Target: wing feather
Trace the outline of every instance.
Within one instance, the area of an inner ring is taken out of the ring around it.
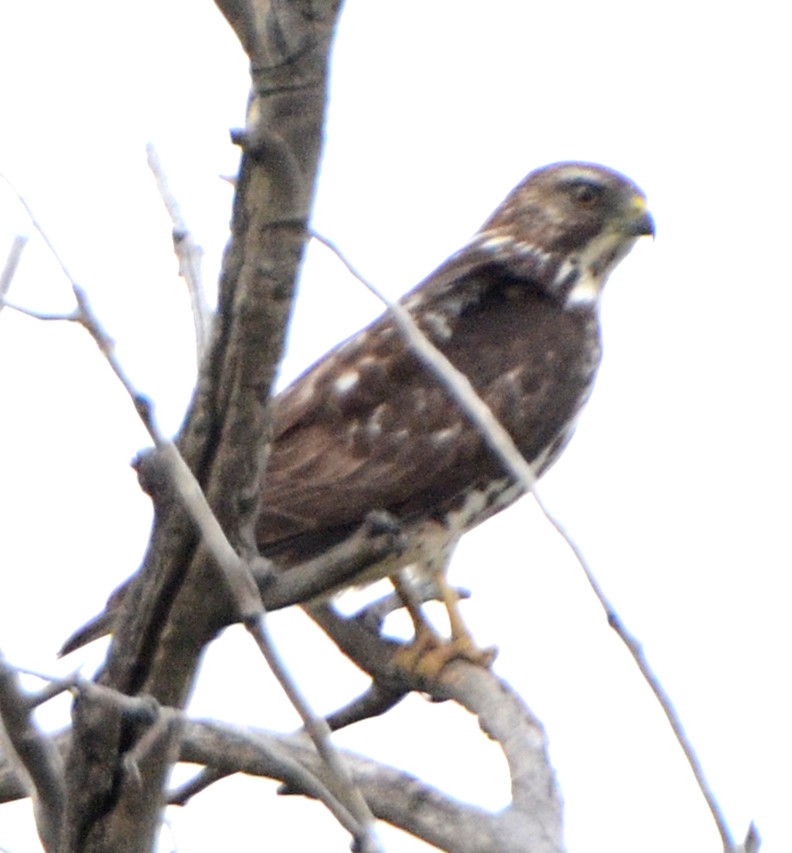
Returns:
[[[274,421],[275,436],[266,474],[258,533],[259,545],[266,554],[297,546],[304,557],[342,538],[374,509],[385,509],[404,522],[421,515],[440,516],[465,490],[503,476],[502,469],[454,402],[409,349],[387,315],[332,351],[276,399]],[[581,348],[597,338],[596,321],[589,333],[580,334],[588,318],[563,311],[528,280],[494,263],[487,252],[454,256],[405,301],[427,333],[472,382],[516,440],[530,462],[560,438],[593,376],[593,370],[580,372]],[[442,322],[425,322],[428,315],[443,310]],[[453,279],[455,299],[447,299],[447,286]]]

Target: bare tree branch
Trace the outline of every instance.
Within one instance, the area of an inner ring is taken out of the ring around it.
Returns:
[[[69,275],[79,307],[72,315],[28,315],[83,323],[126,386],[157,447],[151,469],[161,466],[177,500],[161,499],[146,565],[124,602],[119,629],[99,685],[73,681],[82,701],[77,705],[67,798],[68,850],[113,851],[135,834],[133,851],[149,849],[166,769],[177,756],[203,756],[207,767],[186,797],[231,771],[262,772],[283,779],[289,790],[320,798],[351,832],[362,850],[376,850],[369,809],[354,784],[362,781],[374,813],[447,850],[561,851],[561,807],[547,759],[543,729],[519,698],[490,672],[458,660],[433,679],[401,673],[391,665],[395,644],[379,637],[358,620],[342,619],[325,606],[307,608],[338,645],[373,677],[370,690],[325,722],[316,718],[291,683],[268,638],[263,601],[279,607],[304,597],[313,584],[327,585],[328,570],[346,579],[366,557],[368,543],[346,542],[337,551],[275,578],[256,560],[253,530],[266,448],[268,401],[304,240],[318,153],[328,47],[338,7],[336,2],[216,0],[250,57],[254,85],[246,129],[234,136],[245,152],[235,205],[233,240],[224,264],[220,319],[185,429],[175,445],[158,432],[149,402],[134,390],[115,360],[112,343],[95,321],[85,295]],[[423,690],[436,699],[453,699],[479,717],[482,728],[502,746],[512,778],[512,804],[497,816],[454,801],[403,773],[354,757],[351,777],[330,748],[327,731],[388,710],[410,690]],[[300,735],[268,742],[266,734],[232,731],[216,724],[187,723],[179,709],[186,700],[202,649],[220,627],[239,617],[246,624],[303,717],[317,752]],[[470,417],[513,477],[530,493],[575,554],[611,625],[627,646],[665,712],[711,810],[727,853],[756,853],[759,835],[752,825],[743,844],[736,847],[672,704],[646,661],[639,643],[624,627],[573,540],[535,495],[535,474],[467,381],[433,348],[400,305],[385,301],[413,348]],[[9,736],[44,805],[44,836],[59,832],[61,811],[48,787],[59,772],[59,753],[47,750],[30,719],[32,705],[65,688],[67,680],[27,702],[0,669],[0,710],[11,723]],[[0,282],[7,289],[16,261],[10,257]],[[401,548],[397,534],[383,535],[382,548]],[[217,584],[217,565],[227,583]]]
[[[9,306],[40,320],[61,320],[79,323],[88,331],[117,378],[126,391],[136,411],[159,453],[146,455],[138,462],[141,469],[144,465],[149,482],[163,479],[153,471],[155,465],[162,465],[170,482],[201,534],[202,540],[211,553],[221,572],[236,604],[240,621],[253,620],[264,612],[257,586],[250,572],[233,549],[213,513],[196,478],[187,466],[175,445],[164,437],[157,425],[151,401],[134,387],[115,354],[115,343],[105,330],[92,308],[85,292],[71,276],[56,249],[24,198],[17,196],[70,283],[78,305],[71,314],[41,314],[16,306]]]
[[[201,265],[203,250],[194,240],[183,218],[178,204],[169,186],[157,152],[153,145],[149,144],[146,149],[149,168],[154,176],[162,200],[171,219],[173,246],[179,265],[179,274],[184,280],[190,300],[195,332],[197,361],[199,365],[204,356],[211,327],[211,312],[207,303],[201,276]]]
[[[746,834],[746,838],[742,844],[735,848],[736,853],[758,853],[761,845],[761,839],[758,830],[752,821]]]
[[[537,851],[562,851],[561,801],[547,755],[545,736],[541,725],[509,685],[497,678],[491,670],[461,660],[452,662],[442,669],[438,676],[431,679],[393,666],[392,659],[397,644],[378,637],[357,620],[343,618],[326,605],[315,605],[307,609],[312,618],[323,628],[338,646],[386,692],[419,691],[438,701],[451,699],[477,716],[481,727],[501,748],[508,763],[512,784],[512,804],[505,811],[502,825],[488,827],[493,833],[490,844],[480,849]],[[422,834],[430,831],[423,825],[419,827],[403,827],[432,843],[438,843],[433,836]],[[374,813],[382,817],[372,801]]]
[[[27,242],[27,237],[18,234],[13,241],[2,270],[0,273],[0,312],[4,308],[6,297],[20,260],[22,252]]]
[[[322,732],[323,749],[311,750],[304,737],[298,738],[302,750],[308,749],[324,767],[321,780],[314,772],[289,755],[289,743],[282,746],[264,738],[258,748],[265,751],[267,761],[278,770],[272,775],[295,790],[322,801],[345,829],[353,835],[357,849],[371,853],[380,851],[373,834],[373,818],[337,751],[331,749],[326,734]],[[144,726],[143,734],[123,758],[123,775],[134,784],[141,784],[140,766],[152,751],[158,749],[172,736],[178,741],[187,719],[178,709],[161,706],[149,697],[132,697],[90,681],[77,674],[64,679],[50,679],[36,672],[36,677],[49,680],[52,689],[45,691],[45,698],[51,698],[66,689],[73,691],[84,702],[117,710],[127,720]],[[8,737],[15,745],[23,765],[13,773],[23,786],[15,785],[7,767],[4,780],[0,774],[0,802],[28,795],[20,770],[28,770],[37,793],[41,790],[36,784],[48,768],[42,764],[41,748],[49,752],[44,757],[60,770],[61,790],[63,786],[63,770],[60,753],[52,740],[39,734],[29,719],[29,712],[42,698],[27,702],[16,684],[17,672],[0,657],[0,708],[9,724]],[[170,796],[169,801],[182,804],[196,793],[229,773],[241,770],[221,761],[201,775],[200,779]],[[45,811],[40,818],[40,832],[52,827],[59,829],[59,819],[51,820]],[[327,726],[302,706],[299,711],[310,716],[309,724],[320,729]],[[67,751],[66,741],[59,737],[60,751]],[[47,846],[47,850],[58,851],[57,843]],[[46,802],[42,797],[37,796],[37,802]],[[361,817],[368,823],[361,827]],[[297,695],[296,705],[303,700]]]
[[[225,770],[220,770],[214,767],[206,767],[200,771],[187,782],[167,793],[167,801],[169,805],[184,806],[195,796],[217,782],[234,774],[237,771]]]
[[[604,612],[610,625],[628,649],[659,703],[688,762],[718,830],[726,853],[735,853],[737,848],[719,805],[704,775],[701,764],[667,693],[649,664],[638,641],[627,631],[613,606],[606,596],[579,546],[543,502],[536,490],[537,480],[530,466],[522,456],[511,437],[477,393],[470,382],[422,332],[404,306],[390,300],[360,274],[331,241],[313,231],[312,236],[332,251],[353,275],[387,306],[404,338],[427,367],[439,380],[478,429],[504,467],[535,499],[545,517],[561,536],[573,553]]]
[[[558,853],[562,849],[558,841],[560,811],[549,819],[545,811],[533,811],[529,818],[517,811],[538,805],[526,793],[534,781],[524,768],[516,784],[520,790],[513,806],[495,813],[451,798],[407,773],[345,751],[342,755],[375,815],[441,849],[458,853],[479,853],[483,850],[497,850],[501,853]],[[315,753],[307,746],[303,735],[277,735],[243,727],[234,727],[212,721],[196,721],[185,724],[181,760],[207,765],[218,771],[233,770],[285,780],[288,792],[315,796],[293,778],[286,779],[280,756],[285,753],[320,778],[326,771]],[[500,719],[487,708],[484,715],[498,726],[513,727],[510,737],[516,741],[525,740],[544,749],[543,734],[535,719],[508,704]],[[463,663],[458,668],[468,667],[472,681],[463,676],[458,691],[473,694],[484,706],[501,700],[488,687],[480,690],[475,682],[498,681],[492,674],[480,668]]]
[[[4,173],[0,173],[0,177],[7,185],[25,211],[30,221],[34,228],[39,234],[55,260],[59,265],[66,279],[73,284],[74,280],[61,257],[50,240],[48,236],[36,218],[31,208],[24,197]]]
[[[244,149],[232,216],[232,238],[224,259],[220,285],[218,317],[186,422],[176,443],[189,469],[193,472],[233,550],[248,564],[255,556],[254,526],[268,435],[269,397],[281,349],[295,281],[302,257],[322,137],[329,48],[335,25],[337,2],[270,4],[252,1],[234,6],[243,19],[263,22],[242,38],[252,62],[253,86],[246,130],[235,137]],[[217,580],[215,561],[176,499],[159,503],[148,553],[124,600],[100,683],[129,694],[148,694],[164,705],[182,707],[188,696],[202,651],[218,630],[236,618],[234,600]],[[140,784],[118,783],[117,767],[141,732],[112,711],[78,702],[74,715],[74,743],[68,764],[70,836],[65,850],[92,853],[125,849],[132,853],[148,851],[158,822],[164,781],[178,744],[174,739],[140,763]]]
[[[397,524],[386,512],[372,512],[361,526],[342,542],[319,555],[280,573],[271,573],[264,563],[254,564],[254,576],[258,582],[267,610],[275,610],[287,606],[308,601],[332,588],[344,586],[364,569],[387,556],[400,554],[405,546],[405,541]],[[257,572],[256,565],[261,567]]]
[[[542,853],[561,849],[551,837],[555,827],[541,828],[538,823],[533,834],[526,832],[524,820],[509,809],[495,813],[451,798],[409,774],[344,750],[342,756],[376,816],[442,849],[459,853],[479,853],[483,850],[497,850],[501,853]],[[171,801],[182,802],[185,796],[191,796],[233,771],[283,780],[286,793],[316,797],[316,793],[304,784],[304,768],[312,772],[306,779],[310,784],[327,771],[300,735],[279,735],[245,727],[232,726],[214,721],[193,721],[185,723],[181,760],[205,765],[208,769],[170,796]],[[528,737],[535,739],[535,724],[518,712],[503,714],[502,726],[515,726],[511,736],[517,740]],[[479,668],[469,667],[474,678],[490,679],[494,677]],[[466,682],[460,689],[481,696],[475,687]],[[520,802],[520,808],[530,807],[530,802]],[[518,781],[517,787],[531,787]]]
[[[409,691],[403,688],[391,687],[373,680],[370,687],[362,694],[344,707],[326,717],[328,726],[334,731],[350,726],[360,721],[382,715],[392,708],[408,695]]]
[[[601,592],[597,592],[597,596],[606,611],[610,625],[624,643],[663,711],[674,734],[688,762],[718,830],[723,845],[724,853],[737,853],[738,849],[721,809],[705,776],[699,759],[668,694],[649,665],[640,643],[626,628],[618,615]]]
[[[373,834],[373,818],[366,804],[355,801],[350,790],[354,783],[339,754],[326,745],[324,754],[303,737],[298,738],[302,749],[319,758],[319,764],[324,767],[321,778],[290,755],[290,744],[279,745],[265,734],[259,745],[271,767],[278,769],[272,775],[289,786],[323,802],[355,840],[356,849],[370,853],[380,851]],[[98,707],[113,708],[129,722],[143,727],[143,733],[124,757],[122,764],[123,777],[129,784],[140,785],[142,781],[140,767],[152,751],[159,749],[170,737],[179,742],[188,718],[178,709],[162,706],[150,697],[140,696],[134,697],[92,682],[77,674],[61,679],[51,679],[39,673],[31,673],[49,682],[51,689],[42,691],[42,696],[51,698],[66,689],[72,691],[81,701]],[[13,726],[10,732],[22,739],[25,750],[21,757],[29,759],[29,741],[38,740],[51,752],[49,756],[61,770],[61,786],[63,779],[61,755],[69,751],[69,732],[50,740],[38,733],[26,717],[42,697],[35,696],[35,701],[26,701],[19,690],[12,696],[18,671],[10,667],[0,658],[0,710],[6,711],[5,699],[15,705],[9,718]],[[6,767],[0,766],[0,803],[29,795],[25,785],[27,761],[20,768],[11,763],[5,758]],[[210,767],[194,782],[169,796],[170,803],[182,804],[197,792],[230,773],[244,770],[220,760],[216,766]],[[361,826],[360,810],[366,816],[367,826]],[[344,804],[352,800],[352,809]],[[47,850],[58,851],[54,845]],[[51,824],[57,829],[60,823]]]
[[[156,447],[156,452],[140,455],[137,469],[154,497],[153,484],[168,482],[200,532],[201,544],[208,549],[221,573],[236,609],[238,619],[244,623],[303,722],[319,753],[332,771],[329,777],[333,784],[335,797],[339,804],[346,803],[357,822],[354,833],[359,850],[375,853],[378,849],[373,836],[373,818],[330,743],[327,723],[313,713],[282,662],[273,644],[266,626],[266,615],[259,591],[249,568],[232,547],[210,507],[197,481],[174,444],[165,439],[157,427],[151,403],[135,389],[116,357],[114,344],[94,313],[83,290],[72,280],[72,288],[78,303],[75,312],[61,319],[78,321],[90,334],[127,392]],[[123,758],[127,774],[138,780],[140,763],[162,740],[175,738],[173,715],[159,715]],[[46,826],[59,826],[50,819]],[[48,319],[57,319],[55,315],[46,315]]]
[[[273,611],[309,600],[324,590],[326,585],[340,586],[371,564],[403,551],[404,541],[398,526],[386,513],[373,512],[359,529],[341,543],[317,556],[282,573],[273,573],[267,560],[255,559],[249,564],[267,612]],[[63,656],[111,631],[130,586],[130,581],[126,581],[112,593],[103,612],[80,628],[66,640],[59,654]],[[142,463],[138,468],[139,474],[144,481],[152,479],[149,470],[143,471]],[[150,494],[155,488],[149,481],[143,487]]]
[[[295,685],[269,637],[263,615],[252,624],[246,624],[291,703],[298,712],[308,734],[322,759],[331,772],[326,780],[335,800],[349,811],[355,820],[354,834],[357,848],[363,853],[376,853],[379,849],[374,837],[374,819],[360,791],[356,786],[348,770],[330,741],[331,730],[326,721],[314,713]]]
[[[60,849],[62,820],[65,796],[65,776],[61,757],[46,735],[40,733],[31,716],[32,709],[25,699],[17,674],[0,652],[0,733],[5,732],[5,739],[10,747],[9,757],[15,756],[29,781],[32,789],[37,828],[43,844],[48,853],[57,853]]]

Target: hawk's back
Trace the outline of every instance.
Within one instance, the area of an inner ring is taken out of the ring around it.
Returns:
[[[407,526],[426,518],[442,522],[449,512],[458,512],[472,493],[491,491],[462,526],[470,528],[497,509],[496,495],[509,484],[501,465],[486,446],[479,433],[440,384],[412,353],[387,315],[331,353],[278,398],[275,405],[275,433],[264,486],[258,539],[263,553],[293,561],[303,560],[340,540],[376,509],[387,510]],[[589,395],[600,356],[598,325],[594,310],[566,311],[539,290],[495,267],[477,271],[467,284],[483,295],[455,317],[442,317],[434,305],[429,320],[419,312],[416,318],[426,334],[466,376],[508,431],[538,475],[553,461],[571,433],[577,413]]]
[[[598,303],[604,281],[640,235],[654,233],[643,195],[631,181],[610,170],[589,164],[569,163],[538,169],[516,187],[468,245],[442,265],[402,300],[426,335],[469,380],[508,431],[538,476],[552,463],[572,433],[579,410],[589,396],[600,358]],[[408,537],[426,538],[431,529],[448,543],[519,496],[519,491],[461,410],[407,346],[391,318],[386,314],[318,362],[275,400],[273,443],[265,477],[257,535],[260,549],[284,569],[343,539],[374,510],[387,510],[400,521]]]

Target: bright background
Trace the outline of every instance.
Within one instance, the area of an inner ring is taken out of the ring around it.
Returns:
[[[599,161],[627,173],[647,192],[658,239],[641,243],[609,282],[604,308],[605,358],[597,388],[568,452],[542,483],[542,496],[581,546],[629,628],[636,634],[676,705],[736,837],[755,819],[769,853],[792,848],[789,527],[790,210],[788,29],[780,2],[557,3],[348,0],[335,50],[329,124],[313,226],[339,244],[364,274],[394,297],[410,287],[465,241],[524,173],[563,158]],[[170,246],[170,226],[146,165],[144,145],[154,142],[188,223],[205,250],[205,281],[213,287],[226,235],[235,157],[227,131],[244,123],[247,66],[231,32],[211,3],[141,1],[132,5],[44,0],[0,9],[0,168],[24,195],[118,344],[118,353],[138,388],[152,397],[165,429],[177,430],[194,381],[192,321]],[[545,723],[563,796],[569,851],[713,853],[721,849],[713,824],[657,705],[605,620],[568,550],[527,499],[465,538],[451,580],[474,591],[464,611],[479,642],[501,647],[496,665]],[[139,565],[150,524],[149,508],[127,463],[147,441],[129,402],[81,328],[37,322],[5,310],[0,317],[0,646],[13,663],[55,674],[101,660],[102,643],[58,664],[53,653],[70,631],[101,608],[109,591]],[[337,742],[407,769],[458,796],[496,808],[509,796],[500,756],[463,711],[414,697],[387,716],[338,735]],[[348,840],[319,806],[275,798],[273,783],[242,778],[219,785],[170,815],[161,850],[265,849],[302,850],[347,850]],[[325,249],[313,247],[305,268],[283,381],[377,313],[379,306]],[[298,725],[247,639],[233,628],[209,651],[193,713],[285,730]],[[297,612],[273,615],[275,639],[316,709],[330,711],[362,689],[366,682]],[[70,311],[70,289],[40,241],[32,235],[9,299],[42,311]],[[27,803],[0,808],[0,847],[17,853],[38,850]],[[8,189],[0,184],[0,256],[30,226]],[[380,835],[389,853],[428,849],[384,826]],[[45,726],[64,724],[66,701],[42,710]]]

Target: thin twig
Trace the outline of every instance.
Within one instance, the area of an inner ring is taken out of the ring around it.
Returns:
[[[201,770],[193,777],[185,783],[170,791],[166,796],[166,800],[169,805],[184,806],[195,796],[208,788],[213,784],[231,775],[237,771],[224,770],[211,766],[207,766]]]
[[[560,853],[560,801],[546,754],[546,741],[540,724],[511,689],[490,671],[464,661],[453,661],[430,690],[433,698],[454,700],[477,716],[486,733],[501,745],[513,775],[513,804],[491,811],[452,798],[405,772],[355,754],[344,753],[345,760],[379,817],[439,849],[467,853],[496,850],[500,853]],[[303,765],[324,776],[321,760],[303,739],[296,735],[280,735],[213,722],[200,721],[186,724],[182,745],[181,760],[211,766],[230,766],[244,772],[271,777],[283,771],[270,762],[281,744]],[[311,794],[280,774],[289,791]]]
[[[45,849],[54,853],[59,849],[60,832],[66,792],[64,768],[60,755],[48,737],[39,731],[32,719],[32,710],[22,690],[16,670],[9,665],[0,653],[0,717],[4,731],[16,757],[30,780],[35,807],[37,827]]]
[[[41,312],[21,306],[5,299],[1,306],[10,309],[15,312],[39,321],[46,322],[54,321],[57,322],[75,322],[79,323],[80,319],[77,311],[66,314],[62,313],[57,313]]]
[[[677,740],[685,755],[719,832],[725,853],[731,853],[737,849],[723,813],[705,776],[699,759],[668,694],[649,665],[640,643],[626,628],[608,601],[595,585],[596,581],[590,578],[596,594],[607,614],[609,624],[616,632],[626,646],[661,707]]]
[[[397,524],[386,524],[386,513],[374,512],[369,515],[360,527],[340,543],[329,548],[317,556],[297,564],[287,572],[274,573],[267,563],[262,562],[263,571],[259,571],[257,563],[252,568],[268,611],[311,600],[332,590],[344,588],[366,568],[385,558],[400,554],[404,550],[405,542]]]
[[[199,365],[205,353],[211,324],[211,313],[207,303],[201,275],[202,249],[194,240],[183,218],[175,197],[171,191],[157,151],[152,144],[147,144],[146,149],[148,165],[154,177],[162,200],[171,219],[173,246],[179,265],[179,274],[184,280],[189,295],[194,325],[197,358]]]
[[[60,678],[43,674],[38,671],[19,666],[15,666],[16,671],[22,674],[31,676],[43,681],[45,686],[40,690],[28,696],[26,702],[29,709],[33,710],[65,692],[73,691],[80,678],[79,672],[75,672]]]
[[[392,301],[360,274],[333,242],[314,231],[310,235],[334,253],[352,275],[385,304],[400,332],[418,357],[439,380],[475,426],[508,473],[534,498],[542,513],[571,550],[606,615],[609,624],[627,647],[662,708],[693,773],[719,832],[726,853],[737,850],[721,810],[705,777],[699,760],[668,695],[651,669],[637,641],[624,627],[613,606],[605,595],[582,551],[561,523],[548,508],[537,492],[537,478],[530,465],[522,455],[511,437],[473,387],[469,380],[422,332],[407,309],[400,303]]]
[[[77,673],[61,678],[19,667],[6,667],[12,674],[25,673],[44,681],[46,686],[37,696],[50,698],[65,690],[119,710],[130,720],[136,720],[147,725],[145,733],[124,757],[124,772],[133,780],[140,777],[139,766],[148,754],[164,741],[173,727],[182,728],[193,723],[184,712],[176,708],[161,705],[148,696],[132,696],[89,680]],[[325,764],[330,782],[327,786],[316,774],[282,750],[262,742],[261,746],[279,766],[290,787],[321,801],[336,818],[343,828],[353,835],[362,853],[379,853],[370,828],[361,828],[361,819],[350,806],[351,795],[347,789],[355,786],[338,752],[326,744],[324,751],[314,744],[321,761]],[[167,795],[168,803],[182,804],[194,794],[235,770],[212,766],[206,768],[204,782]],[[295,698],[303,707],[296,710],[309,717],[317,729],[325,724],[312,713],[291,683],[291,679],[270,643],[265,656],[273,661],[275,674],[290,684],[292,693],[288,698]],[[20,698],[28,713],[36,703]],[[0,686],[2,688],[3,662],[0,656]],[[338,780],[344,780],[340,790]],[[374,820],[369,810],[369,821]]]
[[[30,221],[34,228],[39,234],[61,269],[68,281],[73,284],[74,280],[70,274],[59,254],[50,240],[48,236],[36,218],[31,208],[24,197],[6,175],[0,172],[0,177],[7,185],[25,211]]]
[[[354,786],[329,739],[330,732],[324,721],[313,713],[280,659],[266,628],[266,611],[249,565],[235,552],[207,501],[200,485],[173,442],[165,438],[157,426],[152,404],[147,397],[137,391],[116,357],[114,343],[93,312],[85,292],[70,274],[65,264],[23,197],[12,187],[34,226],[57,261],[70,284],[78,306],[73,314],[47,317],[80,323],[89,333],[127,393],[169,472],[175,490],[217,564],[235,603],[240,620],[244,622],[302,720],[318,752],[336,778],[339,797],[342,803],[356,819],[354,834],[357,846],[361,853],[378,853],[379,849],[372,830],[374,819],[360,792]],[[331,806],[334,815],[338,810]]]
[[[91,336],[115,375],[126,391],[137,413],[168,468],[180,498],[221,569],[227,584],[234,595],[241,619],[247,619],[263,611],[258,590],[249,571],[227,540],[208,503],[198,482],[172,441],[166,439],[158,428],[150,400],[136,389],[117,358],[113,339],[109,336],[96,316],[84,291],[72,276],[60,255],[24,198],[9,182],[9,184],[69,282],[77,303],[77,309],[70,314],[47,315],[13,307],[33,317],[44,320],[61,320],[80,323]]]
[[[358,823],[355,835],[361,853],[375,853],[379,849],[373,835],[374,819],[362,795],[356,787],[330,741],[330,729],[322,718],[316,715],[292,678],[275,647],[268,630],[265,609],[251,571],[232,548],[210,508],[201,489],[175,446],[169,441],[166,448],[172,479],[211,552],[222,569],[224,577],[234,597],[240,618],[253,638],[287,697],[299,715],[306,730],[336,783],[333,787],[333,794],[351,813]]]
[[[393,688],[373,679],[371,684],[366,691],[345,706],[330,714],[326,718],[326,722],[332,731],[337,731],[361,721],[381,715],[397,705],[401,700],[407,696],[409,691],[404,688]]]
[[[6,297],[20,260],[22,252],[27,242],[27,237],[22,235],[18,235],[14,238],[3,268],[0,274],[0,312],[3,309]]]
[[[331,743],[331,729],[324,719],[314,713],[293,682],[279,654],[270,640],[266,623],[262,616],[253,622],[246,625],[290,701],[301,717],[306,731],[313,742],[319,754],[331,772],[332,785],[331,789],[336,798],[348,808],[359,823],[361,830],[356,839],[359,851],[373,853],[379,849],[374,837],[374,818],[364,798],[354,782],[348,769]]]
[[[355,278],[384,303],[405,340],[424,364],[440,381],[455,401],[476,427],[508,472],[528,492],[533,492],[537,482],[537,478],[531,467],[519,451],[511,436],[501,424],[475,390],[467,376],[455,367],[445,355],[424,335],[406,308],[398,302],[391,300],[357,271],[332,241],[312,231],[311,236],[332,251]]]
[[[249,567],[239,556],[231,545],[209,504],[197,480],[172,441],[166,441],[159,434],[155,441],[166,465],[171,481],[175,486],[182,502],[191,518],[198,528],[203,540],[221,571],[226,584],[232,594],[240,621],[245,621],[261,615],[265,612],[261,597]]]

